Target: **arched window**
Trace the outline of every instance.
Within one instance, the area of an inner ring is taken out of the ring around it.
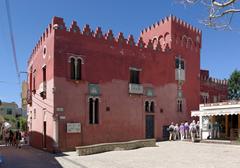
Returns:
[[[158,41],[160,44],[162,49],[163,48],[165,47],[165,41],[162,35],[160,36],[159,36]]]
[[[154,39],[153,37],[153,49],[156,49],[158,42],[158,40],[156,36]]]
[[[193,46],[193,42],[191,38],[189,37],[187,41],[187,48],[193,49],[192,48]]]
[[[185,35],[182,36],[182,40],[181,44],[183,47],[187,47],[187,36]]]
[[[90,98],[89,101],[89,123],[92,124],[93,124],[93,98]]]
[[[99,122],[99,98],[89,98],[89,124],[98,124]]]
[[[75,58],[71,58],[70,62],[71,74],[71,79],[75,80]]]
[[[95,108],[93,109],[95,109],[94,114],[94,123],[97,124],[98,124],[98,122],[99,116],[98,118],[99,114],[99,100],[97,97],[95,100],[95,105],[94,103]]]
[[[149,112],[149,102],[147,100],[145,103],[145,112]]]
[[[77,59],[76,73],[76,80],[81,80],[81,66],[82,62],[81,59]]]
[[[70,62],[70,71],[71,79],[76,80],[81,80],[82,78],[82,64],[83,62],[81,58],[77,57],[70,57],[69,64]]]
[[[180,99],[178,99],[177,102],[177,112],[183,112],[183,105],[182,107],[183,101]]]
[[[150,104],[150,112],[154,112],[154,103],[153,100]]]

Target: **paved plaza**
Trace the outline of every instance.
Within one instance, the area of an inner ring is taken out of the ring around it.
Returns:
[[[3,157],[3,163],[0,164],[0,168],[62,168],[62,167],[55,159],[55,155],[33,148],[29,146],[24,146],[20,149],[10,146],[6,147],[4,146],[0,146],[0,154],[2,159]]]
[[[114,151],[91,155],[85,156],[77,156],[76,152],[67,152],[60,156],[55,155],[31,148],[31,147],[20,149],[5,148],[1,147],[1,152],[4,158],[4,163],[1,167],[8,168],[36,168],[40,167],[45,168],[114,168],[183,168],[240,168],[240,146],[233,145],[215,144],[197,143],[174,141],[176,142],[162,142],[158,143],[158,147],[154,147],[142,148],[134,150],[124,151]]]

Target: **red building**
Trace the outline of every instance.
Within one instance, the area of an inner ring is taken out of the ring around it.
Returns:
[[[210,77],[209,76],[209,71],[207,70],[201,70],[200,73],[200,103],[203,104],[220,102],[228,100],[227,84],[227,80],[221,80]]]
[[[200,62],[201,32],[185,22],[173,16],[170,16],[142,31],[138,42],[131,35],[126,39],[121,32],[116,38],[111,30],[104,34],[99,27],[93,32],[87,24],[82,30],[74,20],[69,28],[66,28],[63,18],[54,17],[52,22],[43,34],[33,51],[28,63],[28,82],[29,86],[28,99],[29,127],[31,134],[31,145],[40,148],[45,148],[50,151],[55,150],[65,151],[73,149],[77,146],[107,142],[125,141],[137,139],[154,138],[161,140],[167,137],[166,127],[172,122],[178,123],[190,119],[191,110],[198,109],[200,90]]]

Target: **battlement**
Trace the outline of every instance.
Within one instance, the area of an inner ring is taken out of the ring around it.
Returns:
[[[147,28],[146,28],[140,32],[142,33],[140,34],[143,34],[148,32],[155,28],[164,24],[167,24],[172,22],[179,25],[180,26],[185,28],[192,32],[197,34],[200,35],[201,35],[202,32],[200,32],[202,31],[194,27],[188,23],[184,21],[179,18],[175,17],[177,16],[169,15],[171,16],[166,17],[163,19],[159,21],[158,21]]]
[[[76,21],[73,21],[68,29],[66,26],[63,18],[57,17],[53,17],[51,24],[47,27],[45,31],[40,38],[33,50],[31,56],[29,60],[30,60],[32,56],[36,54],[39,49],[45,41],[50,35],[51,34],[56,31],[61,32],[73,33],[77,35],[82,36],[88,37],[92,39],[96,39],[105,41],[116,44],[120,46],[133,47],[137,48],[141,50],[151,50],[155,52],[169,52],[171,47],[167,44],[163,49],[159,41],[157,44],[153,44],[152,40],[147,41],[149,42],[144,42],[143,38],[141,37],[137,40],[134,39],[133,35],[129,34],[128,38],[124,37],[124,34],[120,31],[117,36],[114,36],[113,32],[111,29],[109,30],[105,33],[102,32],[101,27],[97,27],[95,31],[92,30],[88,24],[85,25],[82,30],[81,30]]]
[[[203,83],[204,82],[211,84],[223,85],[227,86],[228,82],[229,81],[225,79],[223,80],[215,78],[209,77],[209,71],[207,70],[201,70],[200,73],[200,79]]]
[[[161,46],[161,48],[165,49],[168,44],[168,47],[173,48],[173,45],[182,47],[190,49],[190,51],[194,49],[198,52],[201,47],[201,38],[202,32],[198,29],[194,27],[186,22],[172,15],[171,15],[167,17],[166,17],[160,21],[159,21],[145,29],[141,32],[141,37],[143,37],[144,42],[149,41],[150,38],[153,42],[153,46],[157,46],[158,41],[159,42]]]

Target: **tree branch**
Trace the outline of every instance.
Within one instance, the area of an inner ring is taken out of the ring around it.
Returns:
[[[209,15],[209,18],[218,18],[223,16],[227,14],[236,13],[240,12],[240,9],[229,9],[224,11],[220,14],[218,15]]]
[[[219,2],[216,0],[211,0],[211,2],[214,6],[221,7],[226,7],[236,2],[236,0],[228,0],[228,1],[223,3]]]
[[[207,26],[218,29],[228,29],[232,30],[231,26],[234,14],[240,13],[240,0],[174,0],[177,1],[179,3],[186,5],[194,5],[199,4],[203,5],[207,10],[208,8],[208,12],[206,17],[205,20],[202,20],[202,23]],[[233,25],[236,26],[236,24]]]

